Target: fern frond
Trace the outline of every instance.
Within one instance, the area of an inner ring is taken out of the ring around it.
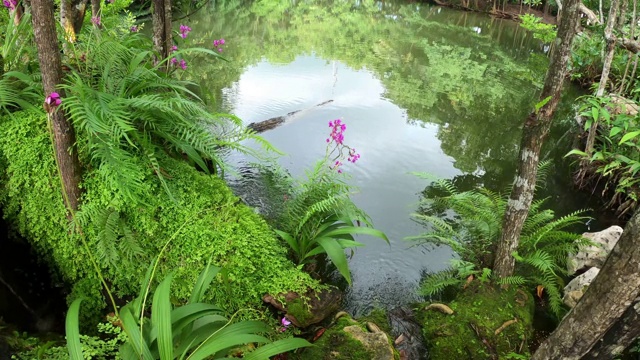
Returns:
[[[456,276],[457,272],[453,269],[449,269],[432,274],[427,275],[427,276],[422,282],[420,286],[419,293],[425,296],[433,296],[438,294],[445,290],[447,287],[460,286],[464,281]]]

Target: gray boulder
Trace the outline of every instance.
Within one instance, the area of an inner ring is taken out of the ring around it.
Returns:
[[[585,247],[575,255],[569,256],[568,261],[568,272],[570,275],[583,268],[598,267],[599,269],[603,265],[606,258],[617,242],[623,230],[620,226],[612,226],[599,232],[585,233],[582,236],[592,241],[594,245]]]
[[[564,289],[564,293],[563,302],[572,309],[584,294],[587,288],[599,273],[600,269],[596,267],[591,267],[589,270],[570,281]]]

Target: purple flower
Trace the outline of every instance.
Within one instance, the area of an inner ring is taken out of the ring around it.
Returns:
[[[184,25],[180,25],[180,35],[183,39],[187,39],[186,38],[188,34],[192,29],[188,26]]]
[[[213,40],[213,46],[217,48],[218,52],[222,52],[223,50],[222,45],[226,44],[224,39],[215,39],[217,40]]]
[[[3,5],[8,9],[11,11],[15,10],[17,6],[18,2],[17,0],[3,0]]]
[[[178,47],[175,45],[173,45],[170,50],[172,52],[174,52],[178,50]]]
[[[101,25],[101,18],[98,16],[94,17],[93,18],[92,16],[91,21],[94,25],[99,26]]]
[[[292,324],[286,317],[283,317],[281,320],[281,324],[284,326],[279,330],[282,332],[286,331],[288,327]]]
[[[57,107],[61,104],[61,100],[60,95],[56,92],[52,92],[45,98],[44,105],[45,110],[50,113],[54,111],[56,107]]]
[[[132,27],[131,25],[130,31],[133,32],[138,32],[139,30],[138,26],[137,25],[133,25]]]
[[[183,69],[181,70],[186,70],[187,68],[186,62],[183,58],[181,61],[180,59],[180,67]]]
[[[171,59],[170,62],[172,65],[176,65],[178,62],[177,57],[176,59],[175,57]]]

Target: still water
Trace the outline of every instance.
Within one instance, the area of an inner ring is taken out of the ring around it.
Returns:
[[[415,2],[323,1],[265,1],[214,3],[184,21],[193,28],[187,45],[211,47],[212,39],[225,38],[223,54],[230,61],[194,60],[187,76],[214,94],[222,110],[236,115],[248,124],[302,109],[282,126],[264,133],[264,138],[286,154],[277,161],[295,176],[300,176],[325,154],[325,141],[329,132],[328,121],[339,118],[346,123],[345,141],[363,156],[357,164],[349,164],[344,170],[359,189],[353,200],[371,216],[375,226],[389,236],[390,246],[380,240],[361,237],[366,246],[358,249],[349,262],[354,283],[347,294],[346,308],[356,314],[366,313],[373,306],[391,307],[416,299],[415,291],[423,271],[435,271],[445,268],[452,256],[450,249],[415,246],[403,238],[419,234],[426,229],[410,219],[428,182],[411,172],[425,172],[437,177],[451,179],[465,188],[482,185],[494,190],[506,189],[513,177],[522,121],[535,102],[548,63],[544,46],[515,23]],[[550,204],[558,209],[575,210],[583,205],[559,185]],[[238,193],[247,195],[252,186],[238,186]],[[569,110],[573,95],[567,95],[562,106]],[[231,160],[242,166],[245,159],[236,157]],[[314,106],[329,100],[333,102],[320,106]]]

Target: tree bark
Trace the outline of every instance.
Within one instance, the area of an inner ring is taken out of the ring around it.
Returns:
[[[567,67],[571,53],[571,46],[579,19],[578,15],[580,0],[568,0],[564,5],[562,21],[559,26],[558,36],[540,98],[541,101],[549,100],[540,109],[529,114],[524,125],[518,160],[518,169],[504,216],[502,232],[498,245],[493,272],[500,278],[511,276],[514,270],[515,260],[512,255],[518,246],[520,234],[534,195],[539,157],[542,144],[549,131],[552,119],[560,99],[565,77],[568,71]]]
[[[64,91],[56,89],[62,78],[61,61],[55,24],[55,19],[53,11],[54,5],[52,0],[32,0],[32,19],[35,40],[38,52],[44,92],[46,95],[57,91],[64,100]],[[73,126],[68,122],[62,109],[58,109],[52,114],[51,119],[55,151],[63,188],[63,194],[67,207],[74,212],[79,206],[81,170],[77,154],[74,150],[76,140]]]
[[[172,25],[171,0],[153,0],[153,4],[154,8],[152,17],[153,29],[153,42],[158,57],[156,60],[157,63],[168,58],[170,54],[170,50],[173,44],[172,35]],[[162,66],[166,69],[169,66],[168,61]]]
[[[586,355],[609,330],[613,331],[610,336],[615,336],[616,329],[614,325],[619,318],[624,315],[619,324],[624,331],[627,321],[631,321],[637,312],[634,305],[633,313],[625,313],[640,293],[640,277],[638,273],[640,266],[640,212],[637,212],[627,224],[619,240],[608,257],[598,275],[587,289],[584,295],[573,309],[565,317],[556,329],[539,347],[531,359],[536,360],[576,360]],[[623,333],[631,335],[626,329]],[[637,326],[637,320],[633,327]]]
[[[604,35],[606,43],[606,50],[602,73],[598,88],[596,92],[596,97],[603,97],[610,71],[611,65],[615,51],[616,38],[612,32],[617,20],[617,15],[620,4],[620,0],[612,0],[606,26],[604,31]],[[585,153],[590,157],[594,145],[597,132],[598,123],[598,119],[594,119],[589,131],[585,147]],[[583,160],[581,168],[586,168],[588,160]]]
[[[602,339],[598,341],[586,355],[581,360],[611,360],[620,356],[624,350],[630,346],[636,338],[640,337],[640,298],[636,298],[633,304],[629,306],[622,316],[605,335]]]
[[[77,35],[81,29],[86,11],[86,7],[88,0],[61,0],[60,9],[60,21],[61,25],[64,30],[67,41],[72,43],[76,41]]]

